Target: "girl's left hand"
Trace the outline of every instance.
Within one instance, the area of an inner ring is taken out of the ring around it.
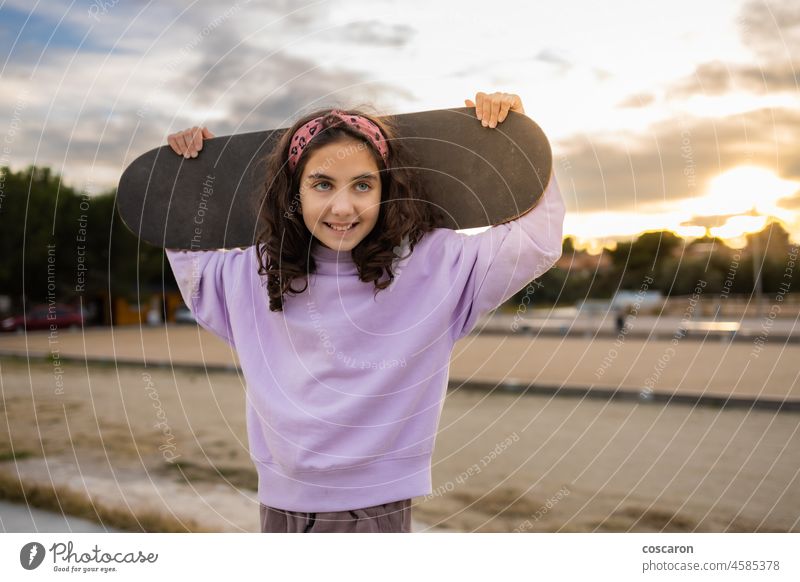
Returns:
[[[494,128],[498,123],[502,123],[506,118],[509,110],[524,114],[524,110],[519,95],[500,92],[489,94],[478,92],[475,99],[476,103],[468,99],[464,100],[467,107],[476,107],[476,115],[484,127]]]

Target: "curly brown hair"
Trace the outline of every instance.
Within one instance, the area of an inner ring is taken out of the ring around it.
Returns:
[[[412,154],[398,136],[397,126],[391,118],[372,116],[358,109],[343,110],[347,115],[360,115],[376,124],[385,136],[389,151],[386,163],[372,143],[351,126],[330,113],[333,108],[324,108],[308,114],[297,120],[282,136],[273,150],[266,158],[268,180],[260,218],[262,226],[257,238],[258,274],[266,276],[271,311],[282,311],[284,293],[299,294],[308,288],[307,275],[316,272],[316,264],[310,249],[312,244],[318,244],[297,211],[300,179],[307,161],[313,151],[328,144],[354,139],[367,144],[379,170],[381,182],[381,200],[378,220],[374,229],[350,251],[361,281],[375,283],[375,294],[389,286],[395,277],[390,265],[397,258],[394,249],[406,241],[411,252],[426,233],[445,224],[443,214],[429,200],[421,185]],[[287,164],[291,137],[298,128],[319,116],[323,116],[323,128],[305,148],[293,173]],[[307,279],[302,289],[292,288],[293,279],[301,277]],[[388,278],[381,280],[385,272]]]

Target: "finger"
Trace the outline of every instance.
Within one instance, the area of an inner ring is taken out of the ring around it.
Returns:
[[[180,155],[181,153],[180,148],[177,142],[176,135],[172,134],[168,136],[168,143],[172,150],[176,153]]]
[[[179,142],[182,148],[182,153],[185,158],[189,158],[191,148],[189,136],[187,132],[189,130],[185,130],[180,133]]]
[[[187,147],[187,157],[191,157],[196,151],[195,140],[195,129],[187,129],[184,133],[186,139]]]
[[[491,110],[489,120],[489,127],[493,128],[496,127],[501,103],[501,94],[496,94],[492,96],[491,103]]]
[[[484,103],[487,96],[484,92],[477,92],[476,95],[476,104],[477,102],[476,111],[476,115],[479,120],[483,120],[483,113]]]
[[[183,140],[182,132],[178,132],[173,135],[173,139],[176,145],[178,154],[183,155],[185,150],[185,144]]]
[[[202,132],[200,128],[193,128],[193,133],[191,134],[192,150],[190,153],[191,157],[197,157],[199,150],[202,149]]]
[[[465,99],[465,103],[466,107],[475,107],[475,103],[468,99]]]
[[[209,129],[205,127],[202,128],[203,132],[203,137],[206,139],[214,138],[215,137]]]
[[[524,110],[523,105],[521,99],[518,95],[513,95],[513,100],[511,110],[519,113],[524,114]]]
[[[192,135],[193,137],[193,143],[195,150],[199,151],[202,147],[202,143],[203,139],[202,132],[201,128],[197,127],[196,129],[195,127]]]
[[[506,118],[509,110],[512,104],[512,98],[509,96],[502,100],[499,114],[498,119],[498,123],[502,123]]]

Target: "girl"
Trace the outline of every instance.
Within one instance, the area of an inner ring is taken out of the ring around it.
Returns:
[[[547,270],[561,257],[564,205],[554,174],[536,208],[521,217],[472,236],[436,226],[441,216],[418,187],[408,153],[390,124],[361,112],[324,109],[303,117],[290,128],[267,161],[273,180],[266,187],[263,230],[252,247],[228,251],[165,251],[183,297],[200,324],[236,349],[247,384],[246,414],[250,453],[259,475],[258,493],[262,532],[410,532],[411,498],[431,493],[431,459],[448,378],[450,354],[456,341],[468,335],[480,317],[498,306]],[[509,111],[525,113],[518,95],[478,92],[475,101],[465,100],[488,130],[503,122]],[[171,148],[187,158],[197,156],[204,138],[214,137],[206,128],[194,128],[169,136]]]

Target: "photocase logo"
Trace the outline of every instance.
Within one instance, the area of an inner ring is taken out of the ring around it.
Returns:
[[[23,568],[27,570],[32,570],[37,568],[43,561],[45,557],[45,549],[43,545],[37,542],[30,542],[23,546],[20,552],[20,562]]]

